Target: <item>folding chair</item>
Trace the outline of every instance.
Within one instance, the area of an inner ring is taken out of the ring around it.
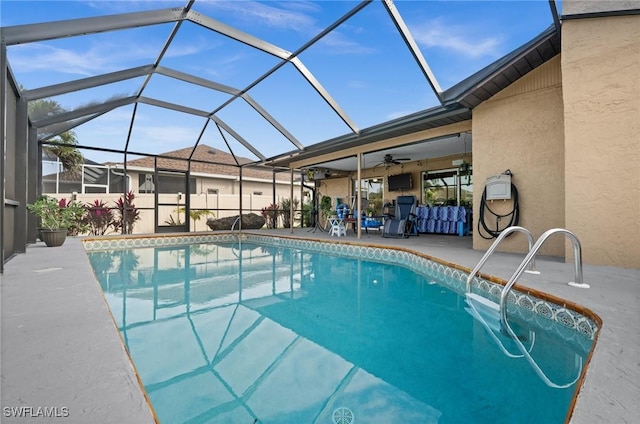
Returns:
[[[407,237],[410,235],[417,235],[416,214],[415,215],[416,201],[416,196],[398,196],[396,201],[395,216],[385,221],[382,237]]]

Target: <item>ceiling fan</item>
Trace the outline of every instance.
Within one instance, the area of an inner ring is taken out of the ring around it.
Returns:
[[[382,162],[374,166],[374,167],[383,166],[388,167],[392,165],[396,165],[400,164],[405,161],[409,161],[412,159],[408,158],[395,158],[390,154],[385,154],[385,155]]]

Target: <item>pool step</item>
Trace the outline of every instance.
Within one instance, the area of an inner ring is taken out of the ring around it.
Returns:
[[[468,306],[464,309],[475,318],[482,321],[493,331],[500,333],[501,329],[500,312],[500,308],[499,304],[475,293],[466,293],[466,302]]]

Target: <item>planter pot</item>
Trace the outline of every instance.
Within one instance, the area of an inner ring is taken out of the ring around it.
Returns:
[[[67,229],[52,230],[42,229],[40,231],[40,237],[43,242],[49,247],[57,247],[63,245],[66,239],[67,233]]]

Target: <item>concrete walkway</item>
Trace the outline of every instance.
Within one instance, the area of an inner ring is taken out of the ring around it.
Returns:
[[[94,276],[79,239],[69,239],[61,248],[45,248],[40,242],[9,261],[1,278],[2,334],[1,359],[2,423],[46,422],[50,420],[26,420],[10,416],[14,411],[5,408],[32,407],[35,415],[37,407],[58,408],[52,411],[69,415],[50,421],[63,423],[150,423],[154,420]],[[584,280],[592,286],[589,290],[569,287],[565,282],[573,280],[573,266],[555,258],[536,258],[536,267],[542,275],[523,275],[519,284],[555,295],[588,308],[600,316],[604,324],[571,420],[573,424],[637,423],[640,415],[640,270],[590,266],[584,266]],[[472,250],[469,237],[423,235],[406,239],[386,239],[374,232],[358,240],[350,230],[347,237],[333,238],[323,232],[297,228],[292,235],[290,230],[261,231],[260,233],[302,238],[327,239],[337,242],[400,246],[473,269],[484,252]],[[481,271],[507,280],[525,255],[497,253],[488,262]]]
[[[29,247],[26,254],[16,256],[7,263],[1,279],[1,385],[2,423],[59,423],[96,424],[154,423],[153,418],[108,308],[79,239],[69,238],[62,247],[47,248],[42,242]],[[52,414],[53,418],[42,418],[39,414]]]

